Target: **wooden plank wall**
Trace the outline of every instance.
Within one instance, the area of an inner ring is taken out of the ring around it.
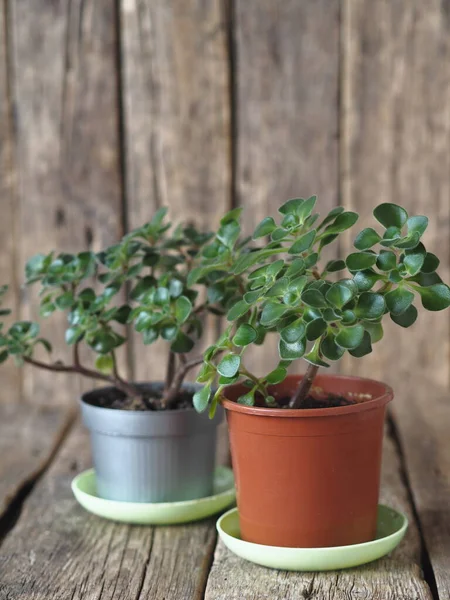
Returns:
[[[339,203],[362,212],[362,222],[368,222],[373,205],[382,201],[400,202],[412,211],[429,213],[433,220],[426,240],[443,257],[442,274],[448,279],[450,268],[450,117],[449,5],[439,0],[314,0],[285,2],[225,0],[1,0],[0,9],[0,281],[12,283],[11,299],[17,315],[31,315],[30,300],[20,289],[24,259],[34,252],[90,247],[97,249],[148,218],[159,205],[169,205],[174,219],[193,218],[204,226],[215,226],[221,213],[235,205],[245,206],[245,226],[249,228],[288,197],[318,193],[323,212]],[[428,375],[447,387],[449,383],[450,320],[443,315],[425,314],[407,335],[388,327],[385,339],[365,361],[344,360],[340,370],[386,379],[395,386]],[[79,393],[81,383],[65,380],[57,395],[53,376],[2,366],[1,401],[66,401]],[[136,344],[130,357],[136,378],[158,377],[161,362],[159,349],[144,352]],[[268,349],[255,362],[272,363]],[[60,321],[51,329],[56,338],[64,325]],[[352,240],[346,239],[340,250],[349,252]]]

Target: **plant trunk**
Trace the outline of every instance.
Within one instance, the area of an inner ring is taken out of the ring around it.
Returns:
[[[302,379],[300,384],[297,389],[290,402],[290,408],[294,408],[296,409],[301,408],[310,390],[316,376],[317,372],[319,368],[317,365],[309,364],[306,373]]]

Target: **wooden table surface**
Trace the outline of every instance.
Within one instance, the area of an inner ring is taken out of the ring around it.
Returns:
[[[403,391],[393,404],[386,427],[381,501],[407,513],[410,526],[404,541],[389,557],[355,569],[317,574],[274,571],[245,562],[229,552],[217,538],[214,518],[190,525],[159,527],[126,526],[100,519],[84,511],[71,495],[70,483],[74,475],[91,466],[88,437],[74,413],[61,408],[41,408],[24,405],[1,405],[0,413],[0,600],[26,599],[85,600],[185,600],[310,599],[449,600],[450,593],[450,393],[424,384],[423,390]]]

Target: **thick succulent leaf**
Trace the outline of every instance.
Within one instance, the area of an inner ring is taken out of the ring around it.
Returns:
[[[336,343],[341,347],[345,349],[353,349],[358,347],[362,343],[364,335],[364,327],[361,325],[354,325],[356,326],[347,327],[339,331],[335,339]]]
[[[99,355],[95,361],[95,365],[96,369],[103,373],[111,373],[113,369],[114,365],[114,363],[113,359],[111,355]]]
[[[305,324],[301,320],[297,320],[281,329],[280,334],[280,338],[287,343],[294,343],[305,336],[306,330]]]
[[[358,250],[363,251],[371,248],[375,245],[380,242],[381,236],[372,228],[366,228],[361,231],[357,236],[354,242],[354,245]]]
[[[397,258],[395,253],[389,250],[382,250],[378,256],[376,263],[377,268],[381,270],[387,272],[392,270],[396,268],[397,264]]]
[[[432,253],[427,252],[425,256],[423,266],[422,264],[421,271],[426,274],[435,272],[438,267],[439,267],[440,261],[438,257]]]
[[[265,217],[259,224],[256,228],[253,235],[253,239],[257,239],[268,235],[272,233],[277,227],[275,222],[272,217]]]
[[[377,260],[377,255],[371,252],[357,252],[349,255],[346,260],[346,265],[350,271],[358,271],[368,269],[375,265]]]
[[[419,233],[420,236],[422,236],[426,229],[428,225],[429,219],[425,216],[413,216],[408,218],[407,225],[408,233],[415,232]]]
[[[317,199],[315,195],[304,201],[297,211],[297,215],[302,223],[310,216],[315,206]]]
[[[331,260],[326,264],[325,268],[325,272],[329,272],[330,273],[339,271],[345,269],[346,267],[345,261],[341,260]]]
[[[326,300],[333,306],[339,309],[341,309],[348,301],[352,299],[353,294],[349,287],[338,282],[332,285],[326,294]]]
[[[383,329],[381,323],[371,322],[363,322],[362,324],[364,328],[369,334],[371,338],[372,343],[376,343],[382,339],[384,334]]]
[[[315,289],[310,289],[308,288],[302,292],[301,297],[302,301],[309,306],[316,308],[325,308],[328,306],[325,298],[319,290]]]
[[[289,277],[283,277],[278,280],[275,283],[266,293],[266,297],[272,297],[283,296],[289,288]]]
[[[294,360],[300,358],[304,355],[305,349],[305,344],[303,340],[299,340],[294,343],[287,343],[282,339],[280,337],[279,344],[279,355],[281,359],[288,360]]]
[[[369,320],[381,317],[385,313],[386,304],[383,295],[371,292],[364,292],[359,296],[355,311],[356,316],[361,319],[365,319]]]
[[[253,389],[248,392],[247,393],[242,395],[237,399],[237,403],[246,406],[254,406],[255,402],[255,390]]]
[[[446,309],[450,306],[450,288],[445,284],[438,283],[427,287],[421,288],[415,287],[421,296],[422,303],[423,307],[430,311],[438,311]]]
[[[354,357],[360,358],[372,352],[372,347],[370,334],[366,330],[364,333],[363,339],[360,345],[353,349],[350,349],[349,352]]]
[[[306,328],[306,338],[310,341],[316,340],[318,338],[326,331],[327,327],[327,323],[323,318],[319,318],[309,322]]]
[[[279,366],[278,367],[268,374],[266,378],[267,383],[274,385],[280,383],[286,378],[287,374],[287,370],[285,367]]]
[[[391,313],[395,315],[399,315],[403,313],[411,305],[414,300],[414,294],[402,286],[397,288],[388,292],[385,296],[386,305]]]
[[[220,227],[217,233],[217,237],[221,243],[225,246],[232,249],[234,245],[239,237],[241,229],[239,224],[237,221],[231,220],[220,226]]]
[[[373,212],[375,217],[385,228],[392,227],[396,227],[400,229],[404,226],[408,219],[408,214],[404,208],[392,203],[383,203],[376,207]]]
[[[232,340],[234,345],[241,347],[247,346],[256,340],[257,334],[256,330],[249,324],[241,324],[237,330],[235,335]]]
[[[198,391],[193,395],[193,405],[196,411],[200,413],[204,412],[208,405],[211,394],[211,389],[210,385],[206,385]]]
[[[294,243],[289,250],[289,254],[299,254],[309,249],[314,241],[316,234],[316,230],[311,230],[298,238]]]
[[[335,336],[330,333],[322,339],[320,348],[322,353],[324,357],[332,361],[336,361],[340,359],[345,353],[345,349],[337,345],[335,341]]]
[[[414,250],[407,251],[405,256],[403,260],[403,265],[405,269],[410,276],[414,276],[421,271],[425,258],[425,254],[422,252],[416,252],[414,248]]]
[[[353,282],[354,281],[359,291],[368,291],[374,286],[376,282],[383,278],[381,276],[371,269],[366,270],[362,270],[354,274]]]
[[[279,207],[278,211],[282,214],[286,215],[287,214],[295,214],[297,215],[299,210],[304,202],[304,199],[298,198],[294,198],[287,201]]]
[[[292,278],[298,275],[302,275],[304,273],[305,269],[305,261],[300,257],[295,257],[297,258],[293,259],[285,273],[286,276]]]
[[[241,300],[234,304],[228,312],[227,317],[227,321],[233,321],[237,319],[242,316],[250,310],[250,306],[243,300]]]
[[[191,301],[185,296],[180,296],[175,303],[175,314],[176,318],[179,323],[184,323],[188,318],[191,313],[193,307]]]
[[[177,336],[171,345],[171,350],[176,353],[186,353],[190,351],[194,346],[194,341],[187,335],[183,331],[178,331]]]
[[[345,211],[346,210],[342,207],[337,207],[333,209],[332,209],[324,219],[319,226],[318,229],[320,229],[332,222],[337,216]]]
[[[323,360],[320,352],[320,348],[322,340],[318,339],[314,344],[314,345],[310,352],[305,355],[304,359],[310,363],[320,367],[320,366],[325,367],[329,367],[329,364]]]
[[[391,313],[390,317],[396,324],[401,326],[405,328],[409,327],[414,324],[418,316],[418,312],[415,306],[411,305],[406,311],[399,315],[394,315]]]
[[[360,216],[356,213],[352,212],[341,212],[336,218],[333,223],[324,230],[327,235],[332,234],[338,234],[348,229],[354,225],[357,221]]]
[[[285,314],[288,309],[285,305],[273,302],[268,302],[264,307],[261,314],[261,324],[264,326],[270,326],[274,324]]]
[[[219,374],[225,377],[234,377],[238,373],[241,363],[241,359],[238,355],[230,353],[223,357],[217,367],[217,370]]]

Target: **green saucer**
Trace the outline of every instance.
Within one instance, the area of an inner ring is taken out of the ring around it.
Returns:
[[[407,516],[393,509],[383,505],[378,506],[378,523],[377,538],[369,542],[346,546],[317,548],[290,548],[261,545],[240,540],[240,534],[238,510],[233,508],[220,517],[217,522],[217,528],[220,537],[228,549],[240,557],[266,567],[283,570],[302,571],[323,571],[349,568],[364,564],[378,559],[392,551],[400,542],[404,536],[408,525]]]
[[[108,500],[97,496],[95,472],[92,468],[85,471],[74,478],[72,482],[72,490],[78,502],[88,511],[98,516],[115,521],[132,524],[151,525],[176,524],[199,520],[215,514],[230,506],[235,500],[234,478],[232,470],[226,467],[217,467],[214,476],[213,495],[193,500],[176,502],[154,503],[143,503]]]

